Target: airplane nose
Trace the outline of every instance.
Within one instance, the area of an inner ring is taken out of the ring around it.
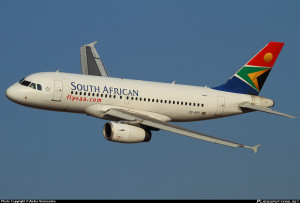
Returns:
[[[17,94],[17,90],[15,86],[16,85],[13,85],[9,87],[6,91],[6,97],[12,101],[16,102],[18,93]]]

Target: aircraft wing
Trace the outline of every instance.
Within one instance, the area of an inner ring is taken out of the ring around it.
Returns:
[[[158,120],[145,115],[130,111],[121,109],[110,109],[104,114],[111,116],[116,117],[122,120],[125,120],[124,123],[130,124],[131,122],[135,124],[138,123],[138,124],[154,128],[160,129],[179,134],[198,139],[203,140],[214,143],[232,147],[240,147],[252,149],[256,154],[257,150],[257,148],[261,145],[257,145],[253,147],[248,146],[236,143],[218,138],[214,137],[201,133],[197,132],[181,127],[171,124],[167,122]]]
[[[97,52],[97,51],[94,46],[97,42],[98,41],[82,46],[80,49],[81,63],[81,68],[82,74],[88,75],[92,75],[105,77],[109,77],[108,73]]]

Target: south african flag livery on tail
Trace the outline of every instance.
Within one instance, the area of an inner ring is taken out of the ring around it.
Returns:
[[[224,84],[214,88],[213,89],[225,91],[245,94],[258,95],[262,88],[276,60],[284,44],[279,42],[270,42],[248,62]]]

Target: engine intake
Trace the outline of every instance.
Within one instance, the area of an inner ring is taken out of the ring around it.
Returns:
[[[104,125],[103,130],[103,134],[105,138],[106,139],[110,141],[124,143],[130,143],[149,142],[151,139],[151,132],[150,130],[139,127],[134,126],[120,123],[113,122],[109,122]]]

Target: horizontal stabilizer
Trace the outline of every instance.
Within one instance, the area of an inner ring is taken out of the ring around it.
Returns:
[[[240,104],[239,107],[252,110],[256,111],[260,111],[263,112],[277,115],[286,117],[291,118],[298,118],[294,116],[293,116],[283,113],[273,110],[269,108],[258,106],[248,103],[242,103],[244,104]]]
[[[97,51],[94,46],[97,42],[93,42],[93,43],[88,44],[81,47],[80,50],[81,62],[81,66],[82,74],[88,75],[92,75],[105,77],[109,77],[108,73],[97,52]]]

